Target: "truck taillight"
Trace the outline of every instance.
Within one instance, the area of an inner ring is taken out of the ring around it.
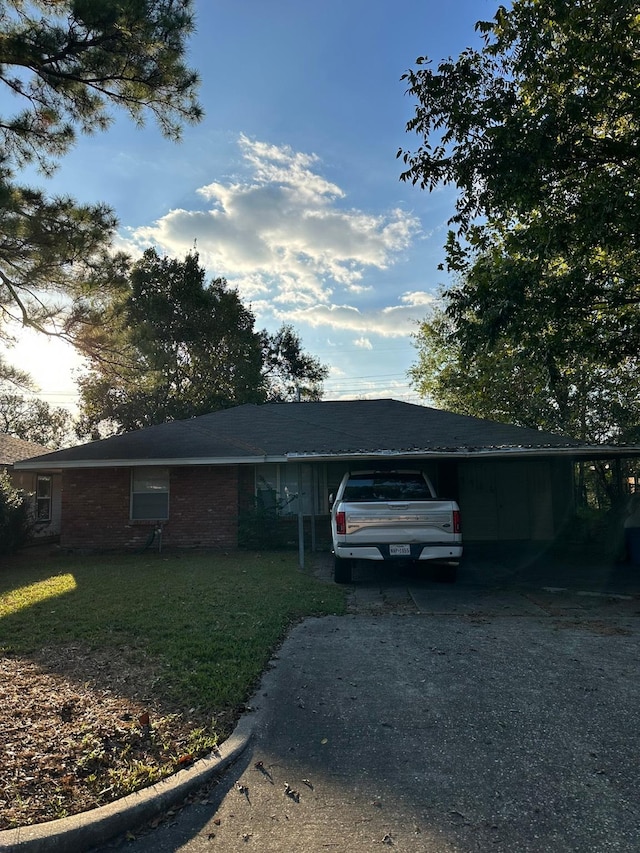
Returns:
[[[336,519],[336,533],[340,535],[346,534],[346,519],[345,512],[341,511],[336,513],[335,521]]]
[[[453,510],[453,532],[458,535],[461,531],[461,519],[459,510]]]

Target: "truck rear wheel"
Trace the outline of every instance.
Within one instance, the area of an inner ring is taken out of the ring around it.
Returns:
[[[336,583],[341,584],[352,583],[352,560],[341,558],[335,555],[334,560],[334,579]]]

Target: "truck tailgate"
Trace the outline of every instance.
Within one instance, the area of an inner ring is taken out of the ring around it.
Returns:
[[[398,502],[372,502],[345,505],[346,534],[354,545],[358,542],[417,542],[440,541],[453,538],[453,522],[450,502],[427,501],[410,503]]]

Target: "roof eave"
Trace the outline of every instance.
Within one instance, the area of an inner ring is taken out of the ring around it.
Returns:
[[[261,464],[269,462],[286,462],[286,456],[280,455],[275,456],[265,455],[260,456],[220,457],[191,457],[153,458],[64,460],[48,463],[43,460],[27,460],[18,464],[21,470],[63,470],[76,469],[154,467],[198,466],[219,466],[257,464]]]
[[[293,452],[281,454],[229,457],[189,457],[112,459],[48,461],[35,459],[15,462],[13,467],[18,470],[58,471],[76,469],[193,466],[219,466],[296,462],[342,462],[352,460],[362,461],[388,459],[411,460],[422,458],[440,459],[503,458],[526,457],[570,457],[576,459],[590,459],[640,456],[640,446],[584,445],[586,446],[534,447],[458,448],[440,449],[421,449],[409,451],[373,450],[364,451],[329,453],[325,452]]]
[[[586,459],[623,457],[640,455],[640,446],[630,446],[622,447],[592,445],[588,446],[530,447],[463,448],[434,450],[422,449],[411,451],[366,451],[334,454],[320,453],[287,453],[287,461],[328,462],[332,461],[393,459],[444,458],[466,459],[482,457],[500,458],[527,457],[547,457],[551,456],[579,458]]]

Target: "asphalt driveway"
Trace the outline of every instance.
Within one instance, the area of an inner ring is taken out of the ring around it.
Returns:
[[[640,850],[640,669],[640,585],[632,569],[565,567],[566,571],[530,572],[526,565],[494,564],[492,576],[478,559],[452,588],[411,573],[402,577],[359,571],[348,617],[307,620],[293,630],[266,675],[253,703],[254,740],[239,762],[217,784],[156,827],[101,849],[140,853],[170,851],[369,851],[386,848],[424,853],[463,851],[626,851]],[[326,564],[317,564],[316,572],[327,573]]]

